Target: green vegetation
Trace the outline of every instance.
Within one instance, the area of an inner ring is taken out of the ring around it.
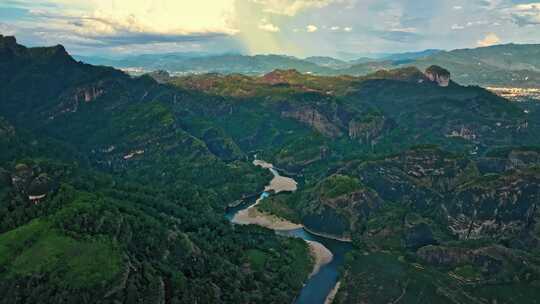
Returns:
[[[465,303],[529,303],[538,298],[539,264],[538,232],[540,181],[539,163],[540,111],[531,104],[513,104],[478,87],[464,87],[454,82],[445,88],[429,81],[417,68],[407,68],[378,72],[362,77],[322,77],[281,70],[264,76],[202,75],[176,78],[159,75],[160,84],[148,76],[132,78],[117,70],[76,63],[62,47],[26,49],[10,38],[0,37],[0,290],[5,303],[290,303],[297,296],[313,266],[308,247],[302,240],[283,237],[261,227],[231,225],[223,214],[229,204],[258,196],[272,177],[268,171],[250,164],[255,154],[299,182],[300,191],[275,195],[261,202],[260,209],[304,225],[310,230],[352,240],[353,247],[342,268],[342,285],[336,303],[376,302]]]
[[[333,175],[321,182],[320,189],[322,198],[330,199],[338,197],[342,195],[348,194],[361,189],[362,187],[358,179],[351,177],[343,175]]]
[[[297,206],[293,205],[299,203],[300,198],[298,194],[281,194],[267,198],[263,200],[257,205],[257,209],[261,211],[276,215],[281,218],[288,220],[295,223],[299,223],[302,221],[297,211]]]
[[[0,69],[16,76],[12,82],[3,81],[0,90],[1,129],[0,173],[0,292],[4,303],[56,303],[63,302],[94,303],[136,302],[203,303],[277,303],[292,302],[313,267],[308,247],[302,240],[279,237],[264,228],[233,226],[224,218],[223,211],[229,203],[259,192],[271,177],[270,173],[247,162],[243,153],[219,126],[207,128],[201,133],[184,124],[192,114],[185,115],[184,110],[191,108],[195,112],[211,99],[205,95],[161,87],[147,77],[132,79],[115,70],[84,65],[74,61],[61,49],[27,49],[11,42],[2,46],[0,53]],[[187,107],[169,102],[171,97],[194,104]],[[28,195],[34,192],[44,194],[36,200]],[[34,83],[32,90],[21,90],[29,82]],[[5,56],[16,56],[6,63]]]
[[[91,288],[100,287],[101,284],[110,282],[119,273],[122,263],[118,248],[109,240],[105,239],[89,241],[79,241],[63,235],[47,226],[48,225],[37,220],[4,234],[0,238],[0,250],[1,264],[7,271],[6,276],[11,278],[19,276],[29,276],[41,274],[48,274],[54,278],[54,284],[61,288],[75,289],[80,288]]]

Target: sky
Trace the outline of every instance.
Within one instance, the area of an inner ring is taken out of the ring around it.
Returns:
[[[344,58],[381,53],[392,53],[430,49],[447,49],[468,48],[505,43],[540,43],[540,2],[521,0],[0,0],[0,35],[15,35],[20,43],[30,46],[63,44],[71,53],[82,55],[121,56],[132,54],[174,52],[193,52],[216,53],[235,52],[249,54],[284,54],[302,57],[319,55]]]

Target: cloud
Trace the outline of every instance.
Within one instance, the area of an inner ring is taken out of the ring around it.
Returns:
[[[451,49],[476,46],[478,40],[484,41],[487,33],[504,34],[504,41],[520,43],[540,43],[540,0],[346,0],[132,0],[0,0],[0,32],[17,34],[23,44],[34,45],[65,44],[69,51],[86,48],[87,52],[110,53],[115,49],[132,50],[143,50],[162,49],[169,46],[184,50],[196,45],[201,46],[197,50],[207,48],[229,50],[235,48],[253,53],[283,53],[301,56],[306,54],[335,55],[339,51],[355,53],[366,52],[392,52],[416,50],[427,48]]]
[[[488,24],[488,22],[486,21],[470,21],[466,23],[466,27],[479,26]]]
[[[500,43],[501,40],[500,39],[495,33],[489,33],[482,39],[477,41],[477,45],[481,47],[484,47],[494,45]]]
[[[390,31],[395,32],[412,33],[416,33],[417,31],[417,29],[413,27],[397,27],[399,28],[394,28],[390,29]]]
[[[263,8],[263,11],[269,13],[290,16],[294,16],[301,11],[308,9],[317,8],[322,8],[327,6],[333,3],[346,3],[350,4],[352,0],[248,0],[254,3],[260,4]]]
[[[346,26],[347,27],[333,26],[329,28],[330,30],[330,31],[334,32],[341,31],[346,32],[350,32],[352,31],[352,27]]]
[[[390,30],[375,30],[371,32],[381,39],[394,42],[402,43],[406,43],[417,42],[423,39],[422,35],[415,32],[408,31],[404,31],[397,29]]]
[[[32,8],[31,13],[37,17],[46,17],[50,19],[71,19],[79,25],[78,31],[94,32],[98,35],[103,33],[110,34],[117,32],[149,33],[171,35],[190,35],[196,33],[213,33],[234,34],[238,31],[231,26],[231,20],[234,16],[234,6],[235,0],[198,0],[193,2],[170,0],[151,1],[141,0],[119,0],[111,1],[89,0],[70,0],[68,5],[66,0],[51,0],[50,2],[59,6],[60,8],[48,8],[42,5]]]
[[[0,34],[7,35],[15,35],[16,33],[16,32],[15,28],[14,28],[8,24],[2,23],[0,21]]]
[[[318,27],[314,25],[311,24],[306,26],[306,31],[310,33],[316,32],[318,29]]]
[[[535,25],[540,25],[540,2],[531,3],[519,4],[510,9],[511,15],[513,22],[520,26]]]
[[[86,42],[79,42],[78,45],[91,46],[124,46],[129,45],[152,44],[160,43],[197,42],[223,37],[223,34],[217,34],[213,33],[209,34],[185,35],[178,35],[170,34],[170,35],[146,33],[138,33],[126,32],[126,33],[111,35],[102,35]]]
[[[273,24],[268,22],[267,20],[263,18],[261,21],[261,23],[259,23],[258,28],[264,31],[271,32],[279,32],[280,30],[281,29],[277,26]]]

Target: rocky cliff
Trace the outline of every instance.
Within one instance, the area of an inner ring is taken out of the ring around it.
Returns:
[[[384,116],[369,116],[359,121],[355,120],[352,120],[349,122],[348,131],[349,138],[357,140],[362,144],[373,145],[380,136],[382,135],[385,128],[388,124],[388,122]]]
[[[329,120],[326,116],[322,114],[317,110],[311,107],[307,106],[308,107],[302,107],[300,108],[282,112],[282,117],[295,119],[310,126],[322,134],[326,136],[334,138],[339,137],[343,135],[341,130]]]
[[[434,65],[429,67],[428,67],[425,72],[426,77],[432,82],[436,82],[439,86],[443,87],[447,87],[449,85],[450,81],[451,75],[449,71],[439,66]]]
[[[309,191],[307,208],[302,211],[303,215],[303,223],[311,230],[318,232],[326,233],[344,238],[349,238],[355,233],[361,229],[372,213],[382,207],[383,201],[376,192],[364,186],[356,179],[346,175],[333,175],[320,182],[315,188]]]

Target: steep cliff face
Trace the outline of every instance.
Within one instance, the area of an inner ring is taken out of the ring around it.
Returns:
[[[522,169],[535,164],[540,164],[540,151],[536,150],[512,150],[508,156],[508,160],[506,170],[514,169]]]
[[[437,219],[451,235],[459,239],[478,239],[482,238],[505,239],[514,237],[530,230],[534,225],[540,198],[540,171],[534,166],[540,164],[535,151],[520,150],[508,152],[506,157],[475,160],[450,154],[431,148],[420,148],[381,160],[359,164],[352,163],[340,170],[341,174],[357,177],[361,183],[375,191],[380,198],[387,202],[395,202],[408,206],[416,212],[437,214]],[[497,173],[481,173],[487,169],[502,170]]]
[[[376,192],[361,185],[357,179],[342,175],[333,175],[323,181],[314,189],[310,193],[308,207],[303,212],[303,221],[306,226],[314,231],[325,233],[341,237],[350,238],[355,233],[362,229],[362,225],[368,220],[371,214],[382,206],[383,202]]]
[[[370,145],[375,143],[378,138],[382,135],[386,125],[387,125],[387,119],[383,116],[371,116],[359,121],[356,120],[352,120],[349,122],[348,129],[349,138],[357,140],[362,144],[366,144]]]
[[[529,227],[534,223],[534,219],[540,197],[540,172],[535,169],[513,172],[498,176],[488,176],[462,186],[457,191],[453,200],[442,206],[448,217],[450,229],[461,239],[475,239],[488,237],[493,238],[505,238],[517,235]]]
[[[432,82],[436,82],[439,86],[444,87],[448,87],[450,80],[451,75],[449,71],[439,66],[434,65],[429,67],[428,67],[425,72],[426,77]]]
[[[109,81],[100,81],[75,87],[65,91],[58,99],[58,103],[52,111],[46,114],[50,120],[57,118],[60,114],[73,113],[78,112],[81,106],[84,106],[84,104],[93,102],[106,93],[108,88],[112,91],[114,86],[119,85]]]
[[[452,155],[435,148],[425,147],[407,151],[398,155],[375,161],[358,164],[352,163],[339,170],[344,174],[350,174],[359,178],[362,183],[376,191],[383,200],[395,202],[410,203],[417,208],[426,208],[434,206],[444,198],[444,193],[454,189],[465,180],[477,176],[477,168],[469,160]]]
[[[334,124],[324,115],[317,110],[309,106],[305,106],[298,109],[293,109],[281,112],[282,117],[287,118],[292,118],[297,120],[308,125],[316,130],[322,134],[326,136],[334,138],[339,137],[343,135],[342,131]]]
[[[458,280],[467,281],[479,281],[483,277],[493,277],[501,274],[504,264],[513,262],[520,259],[512,251],[500,246],[487,246],[474,249],[457,247],[441,246],[427,246],[418,250],[417,255],[425,263],[436,266],[449,267],[455,270],[450,274]],[[467,277],[460,273],[460,267],[464,265],[468,265],[478,273],[475,275],[469,273]],[[530,271],[535,269],[527,269]]]
[[[74,96],[74,100],[77,102],[82,101],[86,102],[90,102],[96,99],[102,95],[104,94],[104,89],[100,87],[96,86],[87,86],[89,87],[78,88]]]
[[[21,55],[25,52],[25,48],[17,44],[16,38],[12,36],[6,36],[0,35],[0,54],[2,59],[7,61],[8,59],[12,58],[17,55]]]

